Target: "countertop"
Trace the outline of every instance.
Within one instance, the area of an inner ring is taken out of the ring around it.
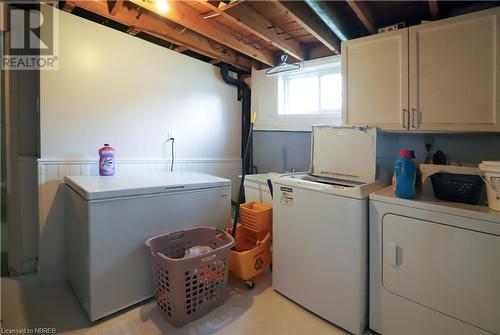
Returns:
[[[394,193],[392,185],[369,194],[370,201],[376,201],[409,207],[435,211],[448,214],[468,217],[500,224],[500,212],[492,210],[486,205],[482,204],[478,205],[473,205],[439,200],[435,198],[430,183],[425,183],[422,193],[417,193],[416,198],[412,199],[408,199],[398,198]]]

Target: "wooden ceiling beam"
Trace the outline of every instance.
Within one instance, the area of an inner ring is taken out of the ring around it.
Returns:
[[[190,49],[185,45],[182,45],[180,46],[176,48],[175,47],[175,51],[179,52],[180,53],[184,52]]]
[[[212,10],[208,13],[204,14],[205,19],[217,17],[221,15],[224,11],[240,4],[245,0],[234,0],[227,4],[223,3],[225,2],[217,1],[205,0],[201,0],[200,2],[202,1],[212,6],[208,9]],[[204,3],[201,4],[205,5]]]
[[[75,7],[74,2],[70,1],[65,1],[63,4],[62,10],[63,10],[70,13],[73,11],[74,7]]]
[[[234,0],[227,4],[223,3],[224,2],[219,3],[218,9],[224,11],[234,7],[241,4],[245,0]]]
[[[252,65],[252,60],[243,56],[239,55],[233,50],[224,47],[214,48],[213,41],[212,43],[205,37],[189,30],[183,32],[178,28],[173,28],[153,13],[145,12],[140,13],[139,9],[135,7],[125,6],[113,16],[110,14],[106,1],[87,1],[77,0],[79,1],[68,1],[70,6],[76,6],[109,19],[131,27],[134,32],[141,31],[172,43],[187,47],[191,50],[211,58],[220,60],[241,69],[248,71]]]
[[[373,18],[371,12],[365,3],[359,1],[351,0],[347,0],[348,5],[349,5],[352,10],[356,15],[361,22],[365,27],[371,34],[375,34],[377,31],[375,23]]]
[[[278,35],[273,29],[268,28],[274,26],[274,25],[271,21],[250,7],[245,5],[235,6],[224,11],[220,9],[212,7],[206,0],[196,0],[208,9],[215,11],[234,25],[246,30],[270,43],[274,46],[287,53],[298,60],[305,61],[305,51],[302,45],[297,41],[293,39],[287,39],[285,34]],[[226,6],[226,7],[234,3],[233,2]]]
[[[213,20],[207,20],[202,17],[199,12],[188,5],[189,2],[179,1],[169,1],[169,9],[166,13],[161,13],[156,10],[154,3],[142,0],[130,0],[135,4],[151,11],[169,20],[207,37],[224,45],[240,52],[252,58],[254,58],[268,65],[273,66],[277,63],[277,56],[271,51],[265,48],[259,49],[250,44],[247,44],[236,36],[229,28]]]
[[[141,30],[135,27],[131,26],[127,29],[126,33],[127,32],[129,34],[134,36],[141,32]]]
[[[110,15],[115,16],[119,11],[123,9],[123,0],[109,0],[107,1]]]
[[[221,2],[222,1],[214,0],[207,0],[207,2],[209,2],[212,6],[218,8]]]
[[[318,44],[311,45],[307,45],[307,59],[314,59],[332,56],[336,55],[332,52],[332,51],[322,44],[320,43],[316,43]]]
[[[310,8],[304,1],[274,1],[274,3],[287,13],[289,16],[329,49],[336,53],[340,53],[340,46],[341,42],[338,36],[335,35],[320,19]]]

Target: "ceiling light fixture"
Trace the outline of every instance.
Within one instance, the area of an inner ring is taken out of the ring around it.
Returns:
[[[155,3],[156,8],[160,13],[164,13],[168,12],[170,7],[167,1],[168,0],[156,0]]]

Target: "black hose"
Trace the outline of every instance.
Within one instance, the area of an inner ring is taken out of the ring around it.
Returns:
[[[249,128],[247,140],[243,162],[243,170],[240,183],[238,195],[238,199],[242,199],[241,198],[242,193],[243,195],[244,187],[244,183],[249,161],[248,156],[248,154],[252,137],[253,131],[253,124],[251,121],[250,126],[250,128]],[[238,200],[237,206],[236,207],[232,230],[232,236],[234,237],[236,233],[236,229],[239,217],[240,209],[240,201]]]
[[[251,120],[250,104],[251,94],[250,89],[246,83],[240,80],[235,79],[229,76],[229,66],[226,64],[222,64],[220,68],[221,77],[229,85],[237,86],[238,90],[242,92],[242,141],[241,145],[242,159],[242,175],[240,183],[235,213],[232,230],[232,235],[234,238],[236,231],[236,227],[238,222],[240,209],[240,204],[244,202],[244,185],[245,175],[249,172],[249,168],[253,165],[252,144],[253,124]]]
[[[243,81],[232,78],[229,74],[229,65],[223,63],[220,68],[220,73],[223,80],[228,84],[234,86],[238,87],[238,93],[242,92],[241,93],[242,107],[242,129],[241,152],[241,158],[245,160],[246,145],[247,145],[251,120],[250,121],[251,115],[250,111],[251,107],[251,91],[248,85]],[[245,172],[249,173],[249,169],[253,164],[253,160],[252,147],[250,142],[249,157],[249,163],[247,168]]]
[[[267,179],[267,182],[268,188],[270,192],[271,198],[273,198],[273,187],[271,179]]]

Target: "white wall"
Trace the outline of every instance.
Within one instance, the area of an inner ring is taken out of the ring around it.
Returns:
[[[140,174],[166,171],[170,154],[170,144],[165,142],[168,129],[175,135],[177,169],[204,171],[233,179],[234,191],[240,164],[241,103],[236,100],[236,88],[223,83],[216,67],[64,12],[60,12],[59,41],[59,70],[41,72],[41,158],[39,162],[40,204],[40,231],[39,270],[43,281],[57,281],[64,278],[62,197],[60,183],[64,174],[97,174],[97,151],[103,143],[109,143],[115,148],[119,174]]]
[[[240,117],[241,113],[240,104],[236,98],[236,89],[221,80],[216,67],[131,36],[74,16],[65,12],[60,12],[60,71],[43,71],[41,78],[41,158],[93,158],[102,144],[109,141],[116,150],[117,158],[168,158],[165,141],[168,129],[174,130],[179,158],[239,158]]]

